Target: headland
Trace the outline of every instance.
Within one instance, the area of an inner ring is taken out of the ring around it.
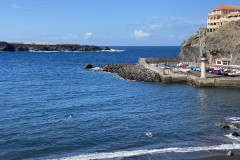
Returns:
[[[0,44],[0,52],[12,52],[31,51],[96,51],[111,50],[107,47],[102,47],[90,45],[83,45],[71,43],[43,43],[25,42],[7,42],[1,41]]]
[[[132,80],[150,82],[175,83],[183,83],[193,85],[199,87],[213,87],[236,88],[240,88],[240,43],[239,39],[240,35],[240,8],[238,7],[223,5],[212,10],[212,13],[207,16],[207,28],[200,28],[198,32],[187,40],[182,43],[181,50],[177,58],[139,58],[138,64],[123,64],[107,65],[100,67],[104,71],[115,73],[121,77],[128,80]]]

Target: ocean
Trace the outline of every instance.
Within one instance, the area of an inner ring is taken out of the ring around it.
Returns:
[[[112,46],[113,51],[89,52],[11,52],[0,53],[0,160],[30,159],[37,160],[41,159],[84,160],[96,159],[113,160],[172,160],[203,157],[240,149],[240,138],[234,138],[231,134],[234,130],[221,130],[218,124],[223,123],[231,124],[240,122],[240,110],[239,101],[240,93],[238,89],[209,88],[198,88],[183,84],[169,84],[128,81],[121,78],[114,74],[82,69],[86,63],[90,63],[97,67],[107,64],[130,63],[137,63],[139,57],[176,57],[180,51],[180,47],[133,47],[129,46],[117,47]],[[153,137],[147,137],[145,132],[151,132]]]

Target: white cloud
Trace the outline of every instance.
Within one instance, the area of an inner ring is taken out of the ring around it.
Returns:
[[[145,38],[150,36],[152,34],[145,32],[144,32],[141,30],[135,30],[133,36],[136,38]]]
[[[197,29],[202,25],[206,25],[206,20],[202,20],[186,18],[182,17],[170,17],[168,18],[167,18],[157,21],[148,22],[136,25],[133,27],[138,27],[138,29],[148,31],[160,31],[164,32],[167,31],[167,32],[176,30],[177,27],[179,29],[177,30],[182,30]]]
[[[27,9],[31,7],[27,5],[24,6],[21,6],[14,4],[10,6],[15,9]]]
[[[92,33],[90,32],[86,32],[88,33],[85,33],[84,39],[89,39],[92,35]]]

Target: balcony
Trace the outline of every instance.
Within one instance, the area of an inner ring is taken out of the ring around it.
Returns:
[[[231,12],[231,10],[229,14],[236,14],[240,13],[239,11]]]
[[[214,25],[207,25],[207,29],[217,29],[221,26]]]
[[[219,22],[228,21],[230,19],[228,18],[220,18],[218,19],[207,19],[207,22]]]

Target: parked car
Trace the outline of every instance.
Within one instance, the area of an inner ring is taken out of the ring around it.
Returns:
[[[221,70],[213,70],[213,74],[220,75],[222,75]]]

